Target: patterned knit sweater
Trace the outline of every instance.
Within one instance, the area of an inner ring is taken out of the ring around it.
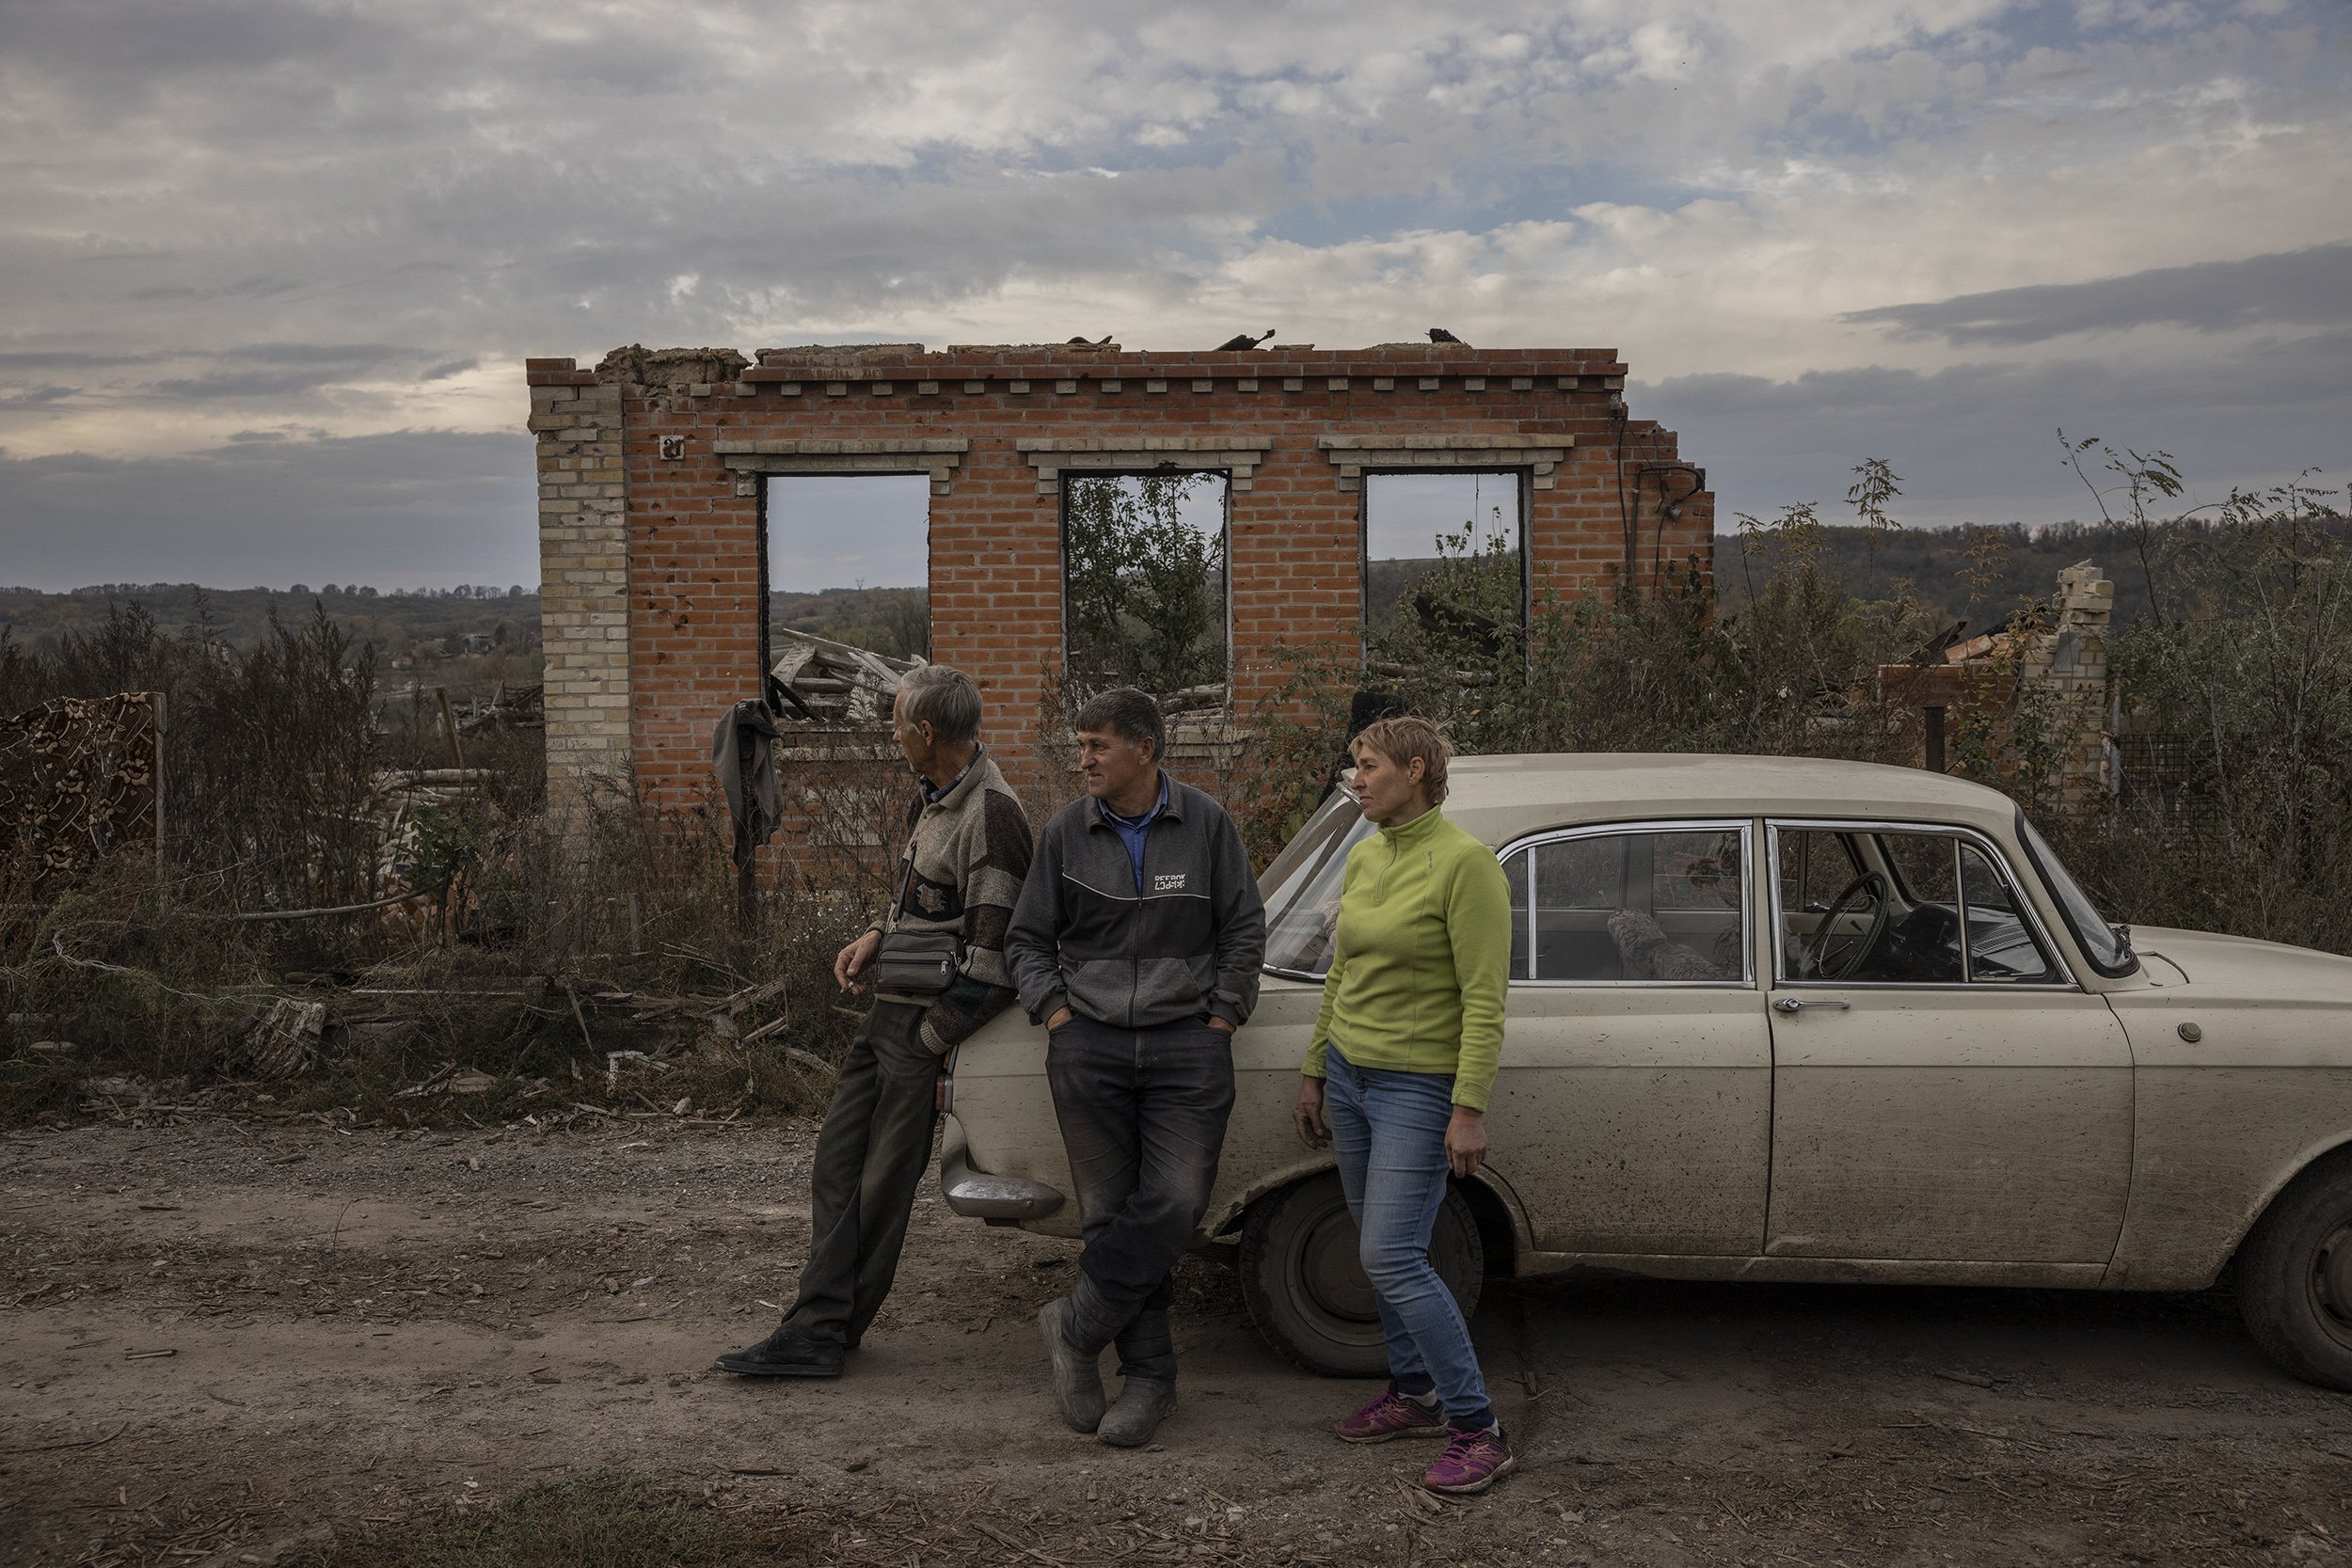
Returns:
[[[1012,1001],[1014,992],[1004,952],[1006,931],[1032,857],[1032,834],[1024,807],[984,750],[945,795],[934,800],[919,795],[911,812],[909,849],[895,872],[900,888],[880,927],[886,931],[951,930],[964,942],[959,974],[937,998],[896,996],[877,990],[879,1000],[929,1004],[919,1033],[927,1048],[944,1055]]]

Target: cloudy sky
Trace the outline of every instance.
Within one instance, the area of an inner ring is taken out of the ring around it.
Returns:
[[[1434,322],[1478,344],[1616,347],[1633,365],[1633,409],[1674,425],[1732,510],[1839,499],[1854,462],[1885,456],[1908,482],[1896,514],[1915,525],[2066,518],[2090,504],[2058,464],[2055,429],[2175,452],[2201,500],[2318,467],[2339,486],[2352,463],[2352,7],[2340,0],[1497,0],[1449,8],[1416,0],[750,3],[746,0],[6,0],[0,26],[0,582],[56,588],[107,580],[428,583],[536,580],[521,357],[628,344],[761,347],[821,341],[1021,341],[1112,333],[1132,348],[1205,347],[1245,328],[1340,347],[1413,337]]]

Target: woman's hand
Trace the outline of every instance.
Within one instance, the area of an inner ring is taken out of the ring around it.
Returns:
[[[1327,1147],[1331,1139],[1324,1117],[1324,1081],[1309,1075],[1303,1075],[1294,1111],[1294,1126],[1302,1141],[1311,1149]]]
[[[1457,1104],[1454,1108],[1445,1137],[1445,1147],[1452,1171],[1456,1177],[1467,1178],[1472,1175],[1486,1160],[1488,1147],[1483,1111]]]

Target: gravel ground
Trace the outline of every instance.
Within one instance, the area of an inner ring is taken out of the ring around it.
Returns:
[[[1255,1338],[1223,1263],[1188,1259],[1182,1276],[1183,1406],[1152,1449],[1122,1453],[1061,1429],[1045,1396],[1032,1314],[1073,1277],[1070,1244],[960,1220],[926,1192],[895,1296],[839,1383],[750,1384],[709,1370],[713,1353],[760,1337],[789,1291],[805,1236],[810,1123],[695,1125],[652,1117],[589,1130],[396,1132],[246,1116],[1,1136],[0,1563],[88,1564],[331,1561],[337,1543],[448,1516],[530,1483],[617,1466],[656,1476],[724,1511],[795,1525],[816,1562],[1104,1562],[1606,1564],[2352,1563],[2352,1398],[2295,1384],[2257,1357],[2225,1299],[1947,1290],[1645,1284],[1492,1286],[1473,1328],[1523,1465],[1486,1498],[1440,1504],[1406,1484],[1430,1449],[1339,1446],[1325,1427],[1375,1388],[1298,1374]]]

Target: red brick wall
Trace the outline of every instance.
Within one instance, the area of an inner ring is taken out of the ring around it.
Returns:
[[[1712,563],[1713,497],[1692,495],[1677,522],[1662,520],[1656,476],[1635,490],[1637,467],[1678,461],[1675,436],[1617,413],[1626,368],[1611,351],[1395,346],[1358,351],[1152,354],[1070,347],[959,349],[937,355],[901,347],[772,351],[731,380],[715,352],[613,356],[599,379],[623,382],[628,560],[630,754],[635,782],[650,801],[698,797],[709,781],[708,736],[719,708],[757,691],[757,506],[713,450],[714,441],[964,437],[971,443],[929,512],[934,657],[968,670],[983,686],[997,750],[1019,771],[1037,767],[1027,738],[1061,655],[1059,508],[1015,441],[1023,438],[1271,437],[1248,488],[1232,491],[1231,564],[1233,682],[1237,711],[1246,717],[1278,679],[1268,656],[1275,643],[1351,642],[1359,635],[1360,495],[1317,445],[1318,436],[1564,436],[1571,449],[1547,488],[1528,488],[1530,569],[1539,595],[1605,584],[1623,564],[1626,506],[1637,508],[1645,582],[1658,556]],[[533,384],[573,376],[568,361],[534,361]],[[662,457],[662,437],[684,437],[682,455]]]

